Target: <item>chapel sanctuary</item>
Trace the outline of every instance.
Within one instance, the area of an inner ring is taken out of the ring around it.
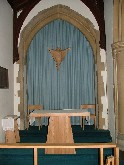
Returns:
[[[124,0],[0,0],[0,165],[124,165],[124,22]]]

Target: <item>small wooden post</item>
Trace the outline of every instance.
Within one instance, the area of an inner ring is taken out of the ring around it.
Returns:
[[[34,165],[38,165],[38,157],[37,152],[37,148],[34,147]]]
[[[119,148],[117,147],[115,147],[114,150],[115,163],[115,165],[119,165]]]
[[[100,165],[104,165],[103,162],[103,148],[100,148]]]

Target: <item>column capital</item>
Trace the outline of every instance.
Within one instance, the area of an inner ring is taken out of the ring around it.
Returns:
[[[120,53],[124,51],[124,41],[120,41],[116,42],[112,44],[113,58],[115,59]]]

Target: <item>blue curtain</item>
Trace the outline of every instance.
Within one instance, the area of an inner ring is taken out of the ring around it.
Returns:
[[[37,33],[30,44],[27,56],[27,78],[28,104],[42,104],[44,109],[79,109],[81,104],[91,103],[89,104],[95,103],[95,71],[94,73],[95,68],[93,52],[89,42],[83,34],[76,27],[69,23],[63,20],[58,19],[48,24],[39,31]],[[57,49],[55,48],[59,47],[63,50],[67,48],[70,48],[60,66],[58,71],[56,67],[56,64],[47,48],[53,49]],[[79,124],[79,118],[75,117],[77,118],[72,118],[72,124]]]

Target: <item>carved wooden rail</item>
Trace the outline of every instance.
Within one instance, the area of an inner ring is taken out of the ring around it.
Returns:
[[[0,143],[0,148],[27,148],[25,149],[29,148],[34,149],[34,165],[38,165],[38,156],[37,151],[38,149],[55,148],[75,148],[79,149],[84,148],[95,148],[93,149],[98,148],[100,151],[100,156],[99,154],[100,162],[99,160],[100,164],[100,165],[104,165],[103,154],[104,149],[107,148],[113,148],[114,150],[114,165],[119,165],[119,148],[115,145],[117,144],[111,143],[76,143],[57,144],[51,143],[53,144],[43,143],[12,143],[14,144],[10,143]]]

